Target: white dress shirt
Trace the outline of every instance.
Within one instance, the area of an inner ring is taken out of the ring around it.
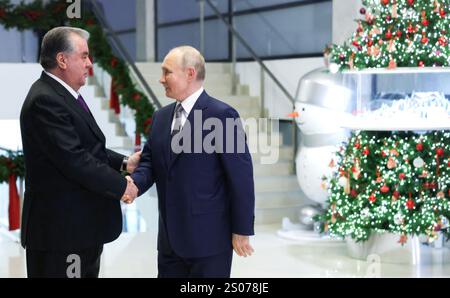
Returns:
[[[62,80],[56,76],[46,71],[44,71],[45,73],[46,74],[58,82],[66,89],[70,92],[69,93],[73,95],[76,101],[78,99],[79,93],[77,92],[66,83]]]
[[[186,121],[188,116],[196,102],[199,97],[204,90],[203,86],[201,88],[182,101],[181,101],[181,104],[183,108],[181,118],[181,127],[183,127]],[[175,112],[173,118],[173,119],[171,127],[171,131],[173,130],[175,123]],[[177,102],[178,105],[180,102],[178,101]]]

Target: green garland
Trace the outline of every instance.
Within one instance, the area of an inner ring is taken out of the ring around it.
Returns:
[[[427,235],[432,242],[437,236],[438,231],[442,231],[448,237],[450,233],[448,227],[450,216],[450,132],[438,131],[424,134],[417,134],[405,132],[367,132],[353,133],[347,145],[338,152],[338,161],[336,170],[329,180],[329,195],[326,213],[319,218],[324,223],[323,230],[334,236],[350,237],[357,241],[366,241],[374,231],[388,231],[402,235],[400,241],[405,242],[407,235]]]
[[[7,155],[0,155],[0,183],[8,182],[11,175],[14,175],[18,178],[24,178],[25,174],[24,157],[22,152],[20,151],[15,152],[11,151],[7,151]]]
[[[120,98],[121,103],[135,111],[136,133],[145,137],[149,128],[154,110],[148,99],[142,92],[138,91],[131,79],[127,65],[119,58],[114,56],[101,27],[92,13],[86,13],[82,19],[68,19],[66,15],[66,9],[71,4],[61,0],[53,0],[49,1],[45,4],[39,0],[28,4],[22,3],[18,5],[12,5],[10,0],[0,0],[0,24],[8,28],[15,28],[19,30],[24,30],[31,29],[41,32],[45,32],[54,27],[64,25],[68,25],[81,28],[87,30],[90,34],[89,45],[93,60],[111,76],[115,80],[116,91]]]
[[[357,20],[358,26],[356,31],[350,39],[343,45],[333,45],[324,51],[330,55],[331,62],[337,64],[340,70],[349,69],[382,68],[409,67],[438,66],[450,66],[450,51],[448,35],[450,31],[450,4],[448,0],[363,0],[363,6],[360,10],[363,19]]]

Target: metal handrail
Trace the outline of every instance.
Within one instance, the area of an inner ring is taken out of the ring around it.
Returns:
[[[111,47],[112,45],[132,69],[135,75],[138,82],[141,86],[144,91],[151,99],[154,104],[159,110],[162,106],[157,97],[149,86],[134,62],[126,49],[115,33],[108,21],[104,18],[100,8],[95,0],[90,0],[92,11],[99,21],[102,28],[106,31],[106,35],[110,37],[111,41]]]
[[[245,47],[252,57],[269,76],[281,90],[285,95],[289,99],[294,106],[295,102],[295,99],[275,76],[266,66],[251,47],[244,39],[222,15],[216,6],[209,0],[205,0],[211,8],[215,14],[219,17],[233,35],[235,37],[239,40],[244,47]]]

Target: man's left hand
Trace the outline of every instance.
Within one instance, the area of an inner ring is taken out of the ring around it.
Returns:
[[[137,167],[139,163],[141,156],[142,151],[139,151],[129,156],[127,164],[127,171],[128,173],[132,174]]]
[[[244,235],[232,234],[232,243],[234,251],[240,256],[246,257],[251,255],[254,251],[253,247],[250,245],[249,236]]]

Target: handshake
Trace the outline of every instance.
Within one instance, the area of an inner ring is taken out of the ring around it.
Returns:
[[[127,186],[124,194],[121,199],[124,202],[131,205],[138,195],[138,189],[134,183],[133,179],[129,176],[124,177],[127,179]]]
[[[120,200],[128,204],[131,204],[135,200],[138,195],[138,189],[134,183],[133,179],[129,176],[126,176],[127,182],[127,186],[125,192]],[[137,152],[133,154],[128,158],[127,167],[127,172],[132,174],[137,167],[139,163],[141,155],[141,152]]]

